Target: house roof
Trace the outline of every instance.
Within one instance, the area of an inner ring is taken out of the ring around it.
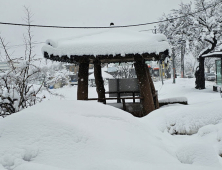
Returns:
[[[111,60],[114,62],[125,60],[127,61],[132,60],[133,56],[137,54],[142,55],[149,60],[153,59],[157,59],[160,54],[168,55],[168,52],[170,49],[167,39],[164,35],[158,34],[152,34],[124,29],[110,29],[108,30],[103,30],[96,33],[86,35],[82,36],[56,40],[51,39],[46,41],[46,44],[41,48],[45,58],[58,61],[65,61],[70,63],[80,62],[78,61],[82,59],[79,57],[88,58],[91,62],[96,58],[105,59],[106,61]]]

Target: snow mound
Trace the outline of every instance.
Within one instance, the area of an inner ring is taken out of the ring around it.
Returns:
[[[95,102],[67,100],[51,101],[41,103],[0,120],[0,165],[7,169],[19,170],[34,169],[53,169],[54,166],[60,169],[120,169],[130,167],[149,167],[150,164],[163,164],[168,163],[174,165],[180,165],[179,161],[165,150],[162,141],[160,140],[161,136],[160,132],[149,127],[141,122],[139,118],[135,118],[130,114],[116,108]],[[32,165],[36,167],[31,169]]]
[[[218,155],[222,157],[222,123],[215,125],[208,125],[201,128],[199,130],[197,134],[198,136],[202,138],[202,140],[206,140],[207,139],[208,141],[210,137],[211,140],[213,144],[214,142],[214,146],[218,153]]]
[[[180,162],[186,164],[191,164],[204,166],[215,167],[219,167],[221,166],[216,152],[213,147],[208,146],[208,145],[201,144],[197,143],[199,144],[192,144],[183,146],[179,148],[176,152],[177,157]]]
[[[161,132],[166,131],[173,135],[174,134],[187,134],[191,135],[197,133],[200,128],[207,125],[214,124],[212,125],[218,124],[222,122],[222,115],[221,108],[217,106],[221,106],[221,100],[214,100],[216,101],[211,101],[205,104],[187,105],[174,104],[162,107],[159,109],[154,111],[150,114],[147,116],[147,120],[152,124],[158,127]]]
[[[209,125],[207,125],[199,129],[198,133],[197,134],[201,137],[205,136],[212,133],[217,132],[221,129],[219,128],[222,128],[222,124],[215,125],[211,124]]]

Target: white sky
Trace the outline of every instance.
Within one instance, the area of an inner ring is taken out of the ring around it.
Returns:
[[[25,23],[23,19],[25,15],[23,6],[29,7],[34,15],[32,24],[52,25],[71,26],[109,26],[109,22],[114,22],[115,25],[123,25],[145,23],[159,20],[163,13],[169,13],[171,9],[176,9],[181,2],[187,3],[192,0],[0,0],[0,22],[6,22]],[[32,28],[35,42],[43,42],[47,39],[52,38],[62,38],[72,36],[83,32],[87,32],[92,30],[83,30],[75,29],[71,30],[65,29],[39,28]],[[0,25],[0,31],[2,35],[10,45],[23,44],[23,33],[25,33],[25,27],[11,26]],[[10,49],[14,51],[13,55],[23,55],[23,47],[18,47]],[[143,26],[131,29],[142,30],[150,29],[154,27],[154,24],[149,26]],[[41,48],[42,44],[36,45],[35,52],[38,56],[41,56]]]

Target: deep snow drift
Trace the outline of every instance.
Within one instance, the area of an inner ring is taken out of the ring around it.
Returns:
[[[201,91],[194,89],[194,79],[177,79],[177,83],[172,85],[172,80],[167,80],[163,86],[158,81],[155,85],[160,99],[172,97],[187,97],[189,105],[188,106],[176,104],[162,107],[143,118],[136,118],[129,114],[119,109],[92,101],[76,101],[76,87],[65,87],[54,91],[64,94],[65,98],[54,97],[47,95],[48,100],[20,112],[0,120],[0,170],[10,169],[17,170],[45,170],[92,169],[110,170],[117,169],[149,169],[160,170],[165,169],[200,170],[207,169],[209,170],[222,168],[222,158],[218,155],[222,154],[222,107],[221,105],[222,99],[219,94],[212,91],[212,83],[207,81],[207,89]],[[96,91],[94,87],[90,87],[89,92],[89,96],[95,97]]]

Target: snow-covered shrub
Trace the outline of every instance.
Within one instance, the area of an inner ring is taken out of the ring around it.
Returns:
[[[176,152],[177,157],[180,162],[186,164],[191,164],[204,166],[215,167],[220,167],[219,160],[216,153],[215,149],[211,146],[209,146],[205,144],[201,144],[197,143],[199,144],[192,144],[181,146]]]
[[[41,101],[44,97],[45,96],[39,97],[37,97],[37,95],[40,91],[42,87],[42,85],[35,89],[32,83],[34,80],[36,76],[41,70],[28,62],[29,61],[25,61],[18,64],[20,65],[16,67],[15,68],[13,63],[9,64],[9,70],[5,71],[5,72],[0,74],[0,116],[4,117],[11,114],[33,105]]]

